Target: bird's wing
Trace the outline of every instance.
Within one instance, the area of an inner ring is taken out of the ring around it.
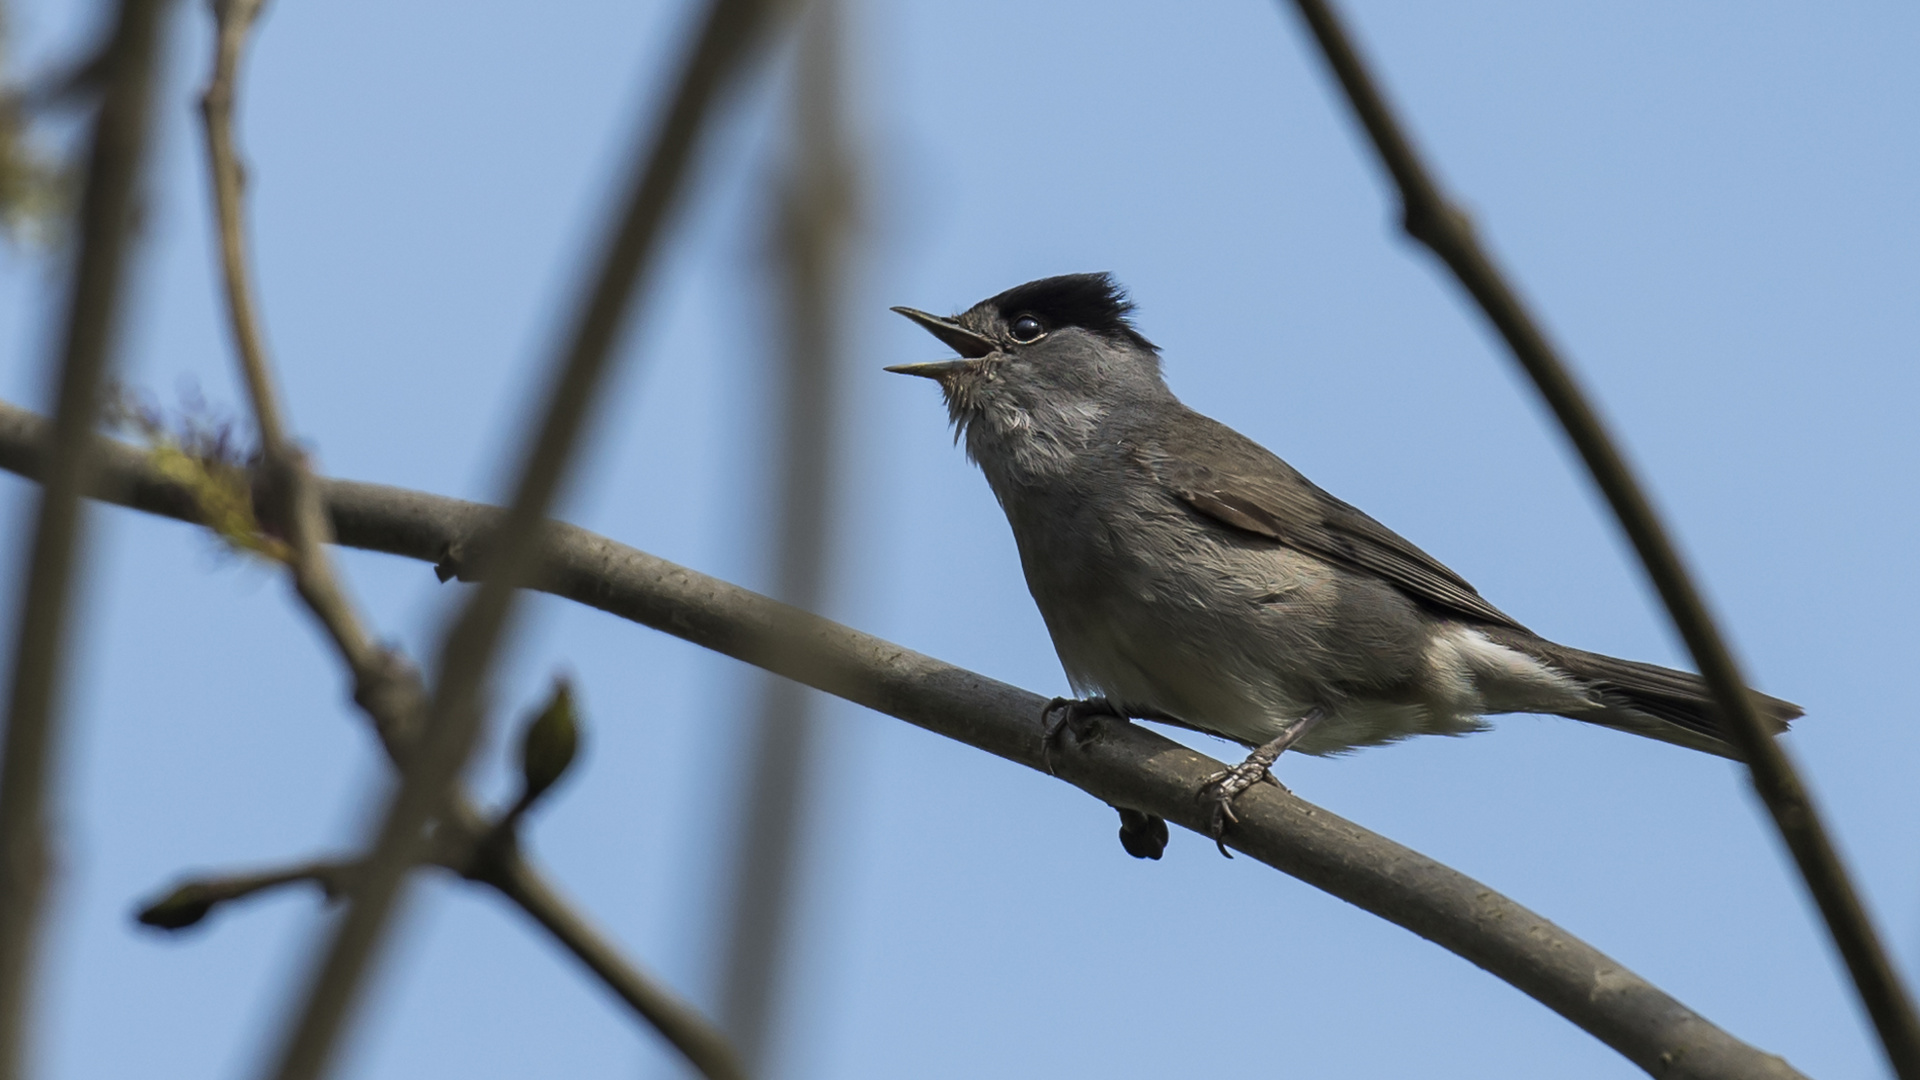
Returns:
[[[1354,507],[1320,489],[1279,458],[1227,426],[1190,411],[1150,445],[1141,445],[1135,453],[1169,493],[1200,513],[1231,528],[1266,537],[1317,557],[1382,578],[1422,605],[1447,613],[1524,631],[1525,627],[1484,600],[1468,582],[1419,548]]]

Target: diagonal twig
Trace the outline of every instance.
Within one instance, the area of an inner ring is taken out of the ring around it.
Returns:
[[[261,477],[268,522],[285,533],[288,566],[298,594],[336,648],[354,679],[354,698],[370,717],[390,756],[403,767],[410,759],[429,702],[417,670],[396,651],[377,643],[341,584],[325,546],[332,536],[307,462],[290,438],[264,341],[247,258],[242,171],[233,134],[234,96],[240,60],[262,0],[215,0],[216,42],[213,74],[201,100],[231,332],[261,439]],[[729,1048],[706,1020],[620,957],[605,941],[588,932],[553,933],[710,1078],[737,1077]],[[338,890],[339,871],[322,879],[312,865],[289,871],[187,884],[145,914],[196,920],[215,903],[298,880],[322,880],[330,895]],[[549,929],[585,925],[537,875],[516,858],[507,875],[474,876],[524,907],[532,900],[544,906],[527,911]],[[437,837],[443,849],[474,848],[484,829],[468,795],[456,781]],[[317,1071],[324,1066],[324,1050],[301,1059]],[[357,890],[364,871],[356,864],[352,883]]]
[[[1328,0],[1294,0],[1400,193],[1405,231],[1442,259],[1505,339],[1516,358],[1554,412],[1634,546],[1717,703],[1723,734],[1747,762],[1755,790],[1771,815],[1823,917],[1896,1073],[1906,1080],[1920,1080],[1920,1017],[1891,963],[1790,758],[1768,733],[1732,654],[1653,506],[1564,361],[1479,241],[1466,215],[1447,197],[1411,143]]]
[[[53,435],[29,549],[21,570],[20,607],[14,631],[6,733],[0,752],[0,1080],[12,1080],[22,1073],[34,994],[31,987],[40,924],[52,861],[46,791],[59,739],[56,697],[70,631],[70,604],[81,562],[84,535],[79,501],[86,484],[103,383],[119,329],[142,166],[147,147],[164,0],[122,0],[104,63],[105,90],[90,136],[88,175],[80,213],[80,249],[75,263],[55,377],[58,384]]]
[[[416,751],[410,752],[402,782],[389,802],[349,909],[331,939],[269,1072],[279,1080],[308,1080],[323,1075],[369,962],[377,951],[409,870],[424,854],[426,824],[447,805],[479,732],[484,688],[518,586],[528,577],[539,553],[541,525],[574,456],[578,439],[665,224],[692,164],[699,138],[723,93],[730,88],[778,3],[774,0],[712,0],[658,131],[634,162],[627,198],[558,358],[538,426],[530,433],[505,520],[483,558],[491,573],[468,600],[445,638],[438,659],[435,690]]]
[[[1235,804],[1242,821],[1228,837],[1238,850],[1407,929],[1463,957],[1543,1003],[1661,1080],[1805,1080],[1790,1065],[1733,1037],[1567,931],[1468,877],[1312,805],[1261,784]],[[648,626],[791,678],[1033,769],[1042,771],[1038,718],[1043,699],[568,525],[547,528],[543,570],[533,587]],[[320,484],[340,544],[427,561],[449,576],[464,568],[448,554],[482,546],[503,515],[494,507],[379,485],[324,479]],[[1061,777],[1109,804],[1150,812],[1203,834],[1206,826],[1191,795],[1220,765],[1143,727],[1114,726],[1059,765]],[[179,491],[132,447],[101,439],[98,497],[153,513],[193,521]],[[47,423],[26,411],[0,402],[0,468],[32,478],[40,474]]]
[[[559,893],[536,873],[514,844],[490,848],[463,871],[470,878],[493,887],[529,915],[686,1056],[703,1074],[716,1080],[746,1077],[725,1037],[702,1016],[622,957],[597,927],[575,912]]]

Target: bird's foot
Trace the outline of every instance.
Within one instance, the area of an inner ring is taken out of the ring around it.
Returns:
[[[1125,715],[1107,699],[1098,697],[1082,699],[1055,697],[1042,710],[1042,762],[1048,774],[1053,776],[1052,753],[1065,734],[1071,734],[1076,745],[1092,736],[1092,721],[1098,718],[1108,717],[1126,720]]]
[[[1288,790],[1272,775],[1270,768],[1282,753],[1322,719],[1323,712],[1318,707],[1292,723],[1275,738],[1253,750],[1243,762],[1209,776],[1197,793],[1197,799],[1210,806],[1209,833],[1223,857],[1233,857],[1223,843],[1226,827],[1239,821],[1232,808],[1234,799],[1260,782],[1272,783],[1284,792]]]
[[[1207,779],[1198,793],[1198,800],[1209,806],[1208,831],[1223,857],[1233,857],[1223,843],[1227,825],[1238,823],[1239,819],[1232,809],[1232,803],[1237,796],[1261,782],[1272,783],[1286,790],[1270,772],[1270,760],[1263,760],[1257,751],[1239,764],[1214,774]]]
[[[1124,849],[1135,858],[1155,860],[1160,859],[1169,841],[1169,829],[1164,819],[1156,815],[1124,807],[1116,807],[1121,820],[1119,836]]]

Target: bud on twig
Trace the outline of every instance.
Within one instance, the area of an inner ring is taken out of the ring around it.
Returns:
[[[578,744],[578,726],[576,708],[569,680],[563,677],[556,679],[552,695],[546,705],[527,727],[522,743],[521,754],[523,789],[515,809],[516,814],[529,807],[565,774],[575,758]]]
[[[180,886],[164,897],[143,908],[136,916],[140,923],[160,929],[171,931],[186,928],[203,920],[215,904],[229,897],[203,883],[191,882]]]

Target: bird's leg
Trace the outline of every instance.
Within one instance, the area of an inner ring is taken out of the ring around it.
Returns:
[[[1222,855],[1231,858],[1223,842],[1226,826],[1239,822],[1232,809],[1232,802],[1241,793],[1262,781],[1281,786],[1268,769],[1282,753],[1304,735],[1325,716],[1317,706],[1290,724],[1273,739],[1254,749],[1242,763],[1211,775],[1196,796],[1202,801],[1211,804],[1209,831]]]
[[[1081,699],[1054,697],[1042,710],[1042,761],[1049,775],[1055,775],[1050,756],[1064,732],[1071,731],[1076,743],[1084,740],[1088,734],[1088,721],[1098,717],[1111,717],[1126,720],[1126,715],[1106,698],[1096,697]]]

